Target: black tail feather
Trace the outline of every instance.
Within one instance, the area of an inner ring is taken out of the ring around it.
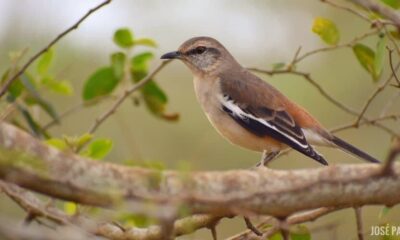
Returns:
[[[350,144],[341,139],[337,137],[333,136],[331,140],[333,143],[343,150],[360,158],[365,160],[369,162],[376,163],[380,163],[380,161],[366,153]]]

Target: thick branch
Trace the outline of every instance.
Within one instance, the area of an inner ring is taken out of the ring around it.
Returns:
[[[194,213],[210,213],[223,215],[256,213],[283,216],[302,210],[336,206],[359,206],[367,204],[382,204],[391,206],[400,202],[400,164],[393,165],[393,173],[386,175],[382,174],[380,165],[366,164],[336,166],[292,171],[282,171],[265,169],[218,172],[203,172],[183,173],[172,171],[158,171],[139,168],[126,167],[84,159],[70,153],[64,153],[43,144],[23,131],[5,123],[0,123],[0,178],[32,190],[55,197],[80,203],[98,206],[114,206],[123,199],[125,203],[151,202],[165,206],[171,205],[184,204]]]

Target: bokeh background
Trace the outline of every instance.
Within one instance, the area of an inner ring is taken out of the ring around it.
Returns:
[[[71,81],[75,89],[75,95],[70,97],[46,94],[61,112],[80,102],[83,83],[94,70],[109,63],[109,54],[117,50],[112,40],[113,32],[120,27],[129,27],[136,35],[155,39],[159,46],[155,51],[157,59],[152,62],[153,67],[159,64],[158,56],[168,51],[175,50],[183,41],[195,36],[211,36],[223,43],[244,66],[270,69],[272,64],[279,62],[289,62],[300,45],[303,52],[326,46],[311,30],[313,19],[320,16],[332,19],[338,26],[341,34],[341,42],[346,42],[367,31],[370,26],[353,16],[315,0],[300,1],[292,0],[253,0],[249,1],[209,0],[184,1],[180,0],[167,1],[157,0],[115,0],[109,5],[92,15],[75,31],[70,34],[56,46],[56,61],[51,71],[59,78]],[[171,123],[155,118],[142,106],[136,107],[129,100],[96,132],[96,136],[111,138],[115,146],[106,161],[119,163],[127,160],[163,162],[169,169],[222,170],[247,168],[260,160],[260,154],[248,151],[232,145],[219,136],[209,123],[196,101],[193,89],[191,73],[181,62],[173,62],[155,78],[169,96],[168,112],[179,112],[181,121]],[[29,56],[36,52],[55,36],[68,27],[100,1],[16,0],[0,0],[0,73],[4,72],[9,65],[8,53],[27,48]],[[369,75],[359,64],[350,49],[342,49],[331,52],[318,54],[305,60],[297,66],[299,70],[311,73],[314,79],[332,95],[352,108],[360,109],[376,86]],[[323,98],[318,91],[301,78],[290,75],[267,77],[259,75],[306,108],[328,128],[351,122],[353,118]],[[348,209],[326,216],[316,222],[305,224],[314,230],[313,239],[356,239],[354,211]],[[344,131],[338,135],[380,159],[384,159],[389,148],[390,136],[378,129],[370,126]],[[62,124],[51,129],[54,136],[83,134],[87,130],[97,116],[110,106],[110,101],[80,111],[64,119]],[[367,239],[377,239],[369,236],[370,226],[388,222],[400,225],[400,211],[395,208],[383,219],[377,219],[382,207],[365,207],[363,214]],[[293,152],[272,163],[273,168],[284,169],[313,168],[321,166],[297,153]],[[227,237],[245,229],[241,219],[226,219],[218,227],[219,237]],[[331,164],[356,163],[361,161],[336,150],[319,148]],[[0,194],[0,215],[21,220],[22,211],[13,203]],[[395,89],[388,89],[378,97],[367,112],[368,117],[379,115],[383,105],[395,94]],[[180,239],[211,239],[207,230],[202,230]],[[338,227],[331,231],[319,231],[317,227],[337,223]],[[375,36],[363,42],[372,46],[378,41]],[[50,120],[43,114],[39,120],[44,123]],[[399,126],[389,122],[388,125],[399,131]],[[390,111],[398,110],[398,100]],[[389,67],[386,63],[384,77],[388,74]]]

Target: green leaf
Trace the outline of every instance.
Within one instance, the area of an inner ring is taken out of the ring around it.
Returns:
[[[69,81],[63,80],[59,81],[54,79],[55,78],[48,76],[46,76],[42,78],[40,83],[46,88],[52,92],[64,95],[72,95],[73,93],[73,89]]]
[[[149,110],[153,113],[157,115],[164,112],[165,108],[165,106],[168,101],[167,97],[163,90],[152,80],[151,80],[143,86],[142,91],[145,102]]]
[[[126,55],[124,53],[120,52],[116,52],[111,55],[111,63],[114,73],[115,77],[121,80],[124,74],[124,68],[126,59]]]
[[[281,234],[279,233],[275,233],[275,234],[271,236],[268,240],[283,240],[283,238]]]
[[[298,225],[293,229],[291,230],[290,234],[291,240],[311,240],[311,236],[310,232],[306,226],[302,225]]]
[[[24,87],[22,83],[21,82],[20,78],[18,78],[12,83],[8,89],[8,92],[12,97],[14,99],[18,98],[22,93],[24,89]],[[1,81],[2,85],[5,81],[7,81],[9,77],[9,75],[10,70],[8,69],[7,69],[2,76]]]
[[[312,31],[318,35],[319,35],[322,40],[326,43],[330,45],[335,45],[339,42],[340,36],[339,31],[335,23],[328,19],[320,17],[314,18],[314,22],[312,27]]]
[[[384,36],[380,37],[378,42],[377,44],[376,53],[374,59],[374,71],[376,74],[376,75],[378,79],[381,75],[383,69],[384,59],[386,51],[386,38],[387,37]]]
[[[65,150],[69,148],[65,141],[63,139],[55,138],[51,138],[47,140],[46,139],[45,143],[60,150]]]
[[[399,9],[400,7],[400,1],[398,0],[382,0],[380,1],[391,7],[395,9]]]
[[[114,34],[113,41],[119,46],[123,48],[129,48],[133,46],[134,44],[133,34],[131,32],[128,28],[119,28]]]
[[[135,46],[136,45],[139,45],[151,47],[155,48],[157,47],[157,43],[152,39],[148,38],[141,38],[134,41]]]
[[[370,73],[374,80],[377,80],[379,77],[375,69],[375,54],[373,50],[367,46],[362,44],[357,44],[353,46],[353,51],[362,67]]]
[[[113,69],[110,67],[104,67],[99,69],[89,77],[84,86],[82,96],[85,101],[91,100],[97,97],[107,95],[111,93],[115,88],[119,82],[119,79],[115,77]]]
[[[131,60],[131,67],[132,77],[135,83],[136,82],[137,82],[144,78],[147,74],[150,60],[152,60],[154,57],[153,53],[149,52],[144,52],[134,56]]]
[[[93,159],[101,159],[105,157],[111,150],[113,145],[112,141],[109,139],[96,139],[88,145],[87,149],[82,153],[82,155]]]
[[[25,88],[29,94],[29,96],[25,101],[29,104],[36,104],[40,106],[47,114],[53,118],[53,119],[58,121],[58,115],[56,111],[52,105],[49,102],[42,98],[36,88],[34,80],[31,76],[24,72],[21,76],[21,81]]]
[[[41,56],[38,61],[37,68],[37,72],[42,76],[46,75],[50,66],[54,55],[54,51],[53,48],[51,48],[43,54]]]
[[[43,136],[47,136],[47,135],[42,129],[40,126],[34,119],[30,113],[27,109],[18,104],[17,103],[17,108],[21,113],[24,119],[27,123],[29,127],[32,131],[35,136],[38,137]]]
[[[82,135],[76,139],[75,144],[77,148],[80,148],[93,139],[93,135],[89,133],[86,133]]]

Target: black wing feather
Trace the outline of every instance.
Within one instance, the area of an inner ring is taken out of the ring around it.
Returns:
[[[230,101],[241,109],[246,114],[239,114],[235,112],[222,102],[222,110],[228,114],[232,118],[241,126],[254,134],[260,137],[268,136],[282,142],[303,154],[325,165],[328,165],[327,161],[308,144],[303,132],[290,115],[285,111],[276,111],[264,107],[256,109],[249,107],[241,107],[237,104],[229,96],[225,95],[224,98],[226,101]],[[268,124],[263,123],[263,119]]]

